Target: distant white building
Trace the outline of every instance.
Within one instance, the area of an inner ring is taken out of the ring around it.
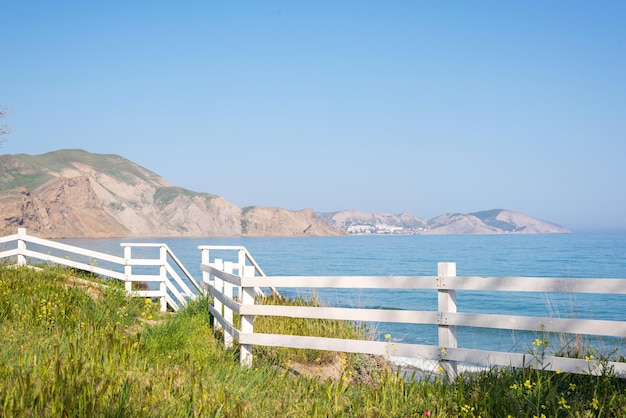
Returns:
[[[384,224],[377,224],[373,226],[368,224],[357,224],[348,226],[346,230],[349,234],[356,234],[360,235],[367,234],[392,234],[401,233],[405,232],[403,227],[392,226]]]
[[[405,229],[402,227],[392,226],[384,224],[379,224],[375,225],[376,234],[392,234],[396,233],[401,232]]]
[[[370,225],[349,225],[346,231],[350,234],[369,234],[376,233],[376,229]]]

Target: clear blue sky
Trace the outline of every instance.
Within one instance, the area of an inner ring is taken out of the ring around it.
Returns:
[[[5,0],[0,3],[0,104],[9,114],[2,122],[12,129],[0,152],[36,154],[68,148],[121,155],[159,174],[176,186],[219,195],[239,206],[256,205],[323,211],[354,209],[376,212],[409,212],[428,219],[444,213],[506,208],[560,224],[576,231],[626,230],[626,1],[444,1],[182,1],[31,1]]]

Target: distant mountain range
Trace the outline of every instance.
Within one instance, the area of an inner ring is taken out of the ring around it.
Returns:
[[[410,214],[390,214],[343,211],[331,213],[316,213],[311,209],[294,211],[273,207],[252,206],[240,208],[221,197],[203,192],[195,192],[172,185],[158,175],[118,155],[93,154],[82,150],[62,150],[39,155],[0,155],[0,235],[15,233],[18,227],[28,228],[31,233],[48,238],[101,237],[174,237],[301,236],[324,236],[360,233],[445,234],[560,233],[570,232],[557,225],[507,210],[493,210],[468,214],[446,214],[427,221]]]
[[[444,214],[429,220],[417,217],[409,213],[396,214],[382,213],[370,213],[359,211],[342,211],[330,213],[317,213],[318,217],[331,225],[339,228],[351,234],[536,234],[569,233],[570,231],[556,224],[537,219],[523,214],[504,209],[495,209],[467,214],[455,213]]]

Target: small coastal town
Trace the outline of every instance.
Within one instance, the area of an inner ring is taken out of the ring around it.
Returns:
[[[391,235],[395,234],[400,235],[414,235],[424,231],[424,228],[407,228],[396,226],[392,226],[384,224],[377,224],[373,225],[365,224],[358,224],[356,225],[352,225],[347,227],[346,232],[352,235],[371,235],[375,234],[382,235]]]

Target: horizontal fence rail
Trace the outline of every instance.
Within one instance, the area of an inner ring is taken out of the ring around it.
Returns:
[[[241,365],[251,365],[253,345],[258,345],[372,354],[390,357],[406,357],[434,362],[448,376],[456,376],[458,363],[488,366],[534,367],[549,370],[579,373],[601,373],[599,359],[590,358],[570,358],[544,353],[540,355],[472,349],[457,346],[457,327],[468,327],[528,331],[544,334],[560,333],[626,338],[626,321],[574,319],[517,315],[457,312],[457,291],[544,292],[607,294],[626,294],[626,279],[585,278],[580,279],[514,277],[492,277],[456,276],[456,263],[439,263],[437,276],[257,276],[253,268],[234,270],[231,265],[218,260],[209,263],[207,257],[200,266],[204,274],[211,277],[209,288],[215,303],[209,309],[214,318],[215,328],[224,330],[226,346],[231,346],[234,339],[240,342]],[[281,306],[255,304],[255,289],[269,286],[280,288],[383,289],[430,290],[437,293],[437,311],[432,311],[323,307]],[[254,332],[254,319],[258,316],[276,316],[296,318],[435,325],[438,330],[438,346],[385,341],[367,341],[278,334],[262,334]],[[622,377],[626,376],[626,362],[607,361],[606,365]],[[233,327],[233,312],[241,315],[240,329]],[[239,289],[239,297],[233,297],[233,289]]]
[[[125,283],[125,288],[129,295],[136,297],[157,298],[160,302],[161,311],[171,310],[177,311],[186,305],[188,300],[196,298],[202,291],[199,283],[188,271],[166,244],[122,243],[123,257],[107,254],[28,235],[26,229],[18,227],[18,233],[0,238],[0,260],[11,261],[20,266],[33,266],[37,264],[55,264],[95,274],[107,278],[118,280]],[[133,257],[136,253],[147,249],[159,252],[156,257],[145,258]],[[1,248],[14,243],[15,248],[5,250]],[[37,247],[31,250],[30,245]]]

